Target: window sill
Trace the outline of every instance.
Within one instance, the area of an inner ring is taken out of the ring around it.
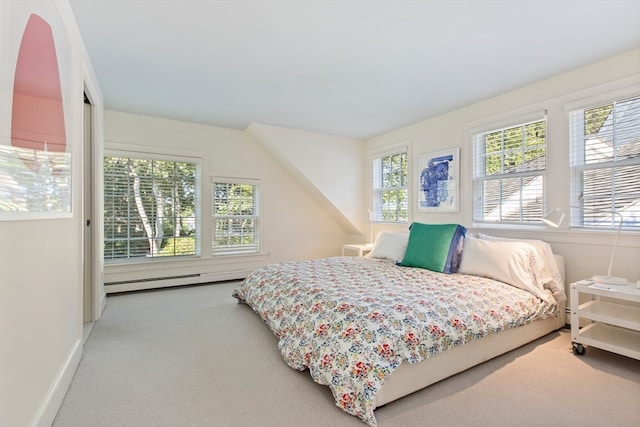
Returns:
[[[530,224],[524,225],[510,224],[488,223],[473,223],[470,229],[482,231],[487,230],[510,231],[514,231],[535,232],[544,231],[550,228],[545,225],[534,225]]]
[[[239,258],[250,258],[254,257],[259,258],[269,257],[271,252],[267,251],[265,252],[237,252],[219,253],[215,253],[211,255],[211,259],[218,259]]]
[[[173,263],[171,262],[179,263],[187,261],[199,260],[202,259],[201,255],[185,255],[181,256],[153,257],[139,257],[127,259],[107,260],[104,261],[105,267],[110,267],[142,265],[149,265],[155,263]]]
[[[476,223],[469,231],[473,233],[482,233],[504,237],[537,240],[541,240],[551,243],[574,244],[585,244],[597,246],[612,246],[614,242],[616,230],[596,230],[577,228],[554,229],[546,226],[534,227],[478,227]],[[623,230],[619,236],[618,247],[640,248],[640,233],[633,231],[625,231]]]

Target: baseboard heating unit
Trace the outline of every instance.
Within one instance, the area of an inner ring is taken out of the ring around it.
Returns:
[[[105,291],[107,294],[140,290],[153,289],[178,286],[187,285],[199,284],[211,282],[238,280],[244,279],[251,270],[239,270],[237,271],[231,271],[215,273],[197,273],[193,274],[147,278],[140,278],[128,280],[105,282]]]

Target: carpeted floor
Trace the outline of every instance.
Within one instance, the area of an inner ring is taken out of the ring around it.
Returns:
[[[287,366],[278,351],[276,339],[249,306],[237,304],[230,294],[238,283],[224,283],[110,296],[103,316],[95,325],[85,345],[83,358],[54,423],[53,427],[148,426],[158,427],[197,426],[366,426],[360,420],[345,413],[335,406],[329,389],[314,383],[308,373],[295,371]],[[416,426],[542,426],[619,427],[640,425],[640,362],[593,348],[580,358],[571,352],[569,332],[562,330],[376,410],[379,427]]]

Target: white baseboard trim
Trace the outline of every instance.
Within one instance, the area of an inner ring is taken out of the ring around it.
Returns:
[[[62,402],[74,376],[82,356],[82,339],[77,339],[67,359],[61,368],[37,410],[29,425],[33,427],[50,427],[53,423]]]
[[[94,321],[98,320],[102,315],[106,307],[107,301],[107,296],[106,292],[103,291],[100,298],[99,303],[98,312],[96,317]]]
[[[252,270],[235,270],[231,271],[208,273],[200,273],[185,277],[149,279],[138,281],[133,280],[123,283],[105,284],[105,290],[107,294],[114,293],[143,290],[154,289],[187,285],[194,285],[204,283],[244,279]]]

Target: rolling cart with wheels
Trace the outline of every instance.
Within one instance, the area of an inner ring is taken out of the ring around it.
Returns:
[[[586,351],[585,345],[596,347],[640,360],[640,289],[636,288],[635,284],[629,283],[625,285],[612,285],[596,283],[590,280],[581,280],[570,285],[571,332],[572,350],[575,355],[584,355]],[[588,298],[587,302],[580,303],[580,297]],[[589,322],[581,328],[580,320]]]

